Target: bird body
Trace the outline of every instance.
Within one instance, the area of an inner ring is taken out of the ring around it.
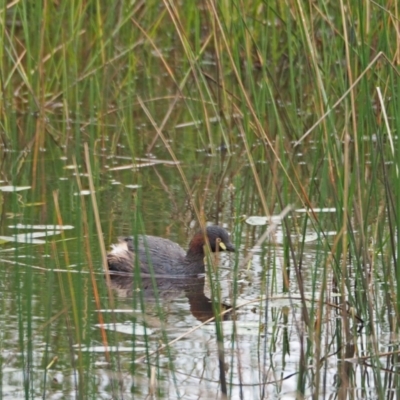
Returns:
[[[204,259],[205,255],[204,250],[207,241],[212,252],[221,251],[235,251],[235,250],[229,239],[229,235],[226,230],[216,225],[207,227],[205,232],[201,231],[197,232],[191,241],[187,253],[176,243],[168,239],[147,235],[139,235],[135,237],[128,237],[120,238],[118,243],[112,246],[111,252],[107,254],[107,259],[110,272],[115,272],[132,273],[137,265],[140,269],[140,272],[146,274],[165,275],[169,276],[174,275],[195,275],[205,272]]]

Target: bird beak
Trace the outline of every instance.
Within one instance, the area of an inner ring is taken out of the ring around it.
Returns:
[[[227,251],[234,252],[235,252],[235,248],[230,242],[226,247]]]
[[[235,252],[235,250],[234,246],[230,243],[227,244],[227,245],[221,241],[220,243],[219,241],[219,246],[222,250],[226,251]]]

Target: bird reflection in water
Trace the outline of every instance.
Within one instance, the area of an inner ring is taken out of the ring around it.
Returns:
[[[131,274],[110,274],[110,287],[117,293],[119,297],[127,298],[131,298],[135,295],[140,296],[147,302],[155,301],[158,298],[163,305],[170,303],[175,299],[184,296],[188,299],[191,313],[198,321],[205,322],[215,316],[211,299],[205,295],[204,291],[205,287],[205,276],[195,277],[177,277],[173,278],[155,277],[154,278],[141,276],[139,280],[135,282],[135,277]],[[231,309],[231,307],[221,302],[218,308],[220,313]],[[230,311],[221,316],[224,321],[230,319]]]

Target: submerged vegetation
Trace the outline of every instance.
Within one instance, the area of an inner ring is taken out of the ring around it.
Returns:
[[[331,396],[369,398],[400,397],[399,374],[400,269],[398,265],[400,213],[399,146],[400,116],[400,10],[396,1],[204,1],[200,2],[148,1],[17,1],[0,2],[0,281],[2,285],[1,321],[6,330],[1,336],[0,391],[23,398],[62,396],[82,398],[125,397],[183,398],[187,397],[278,398],[286,393],[294,398]],[[216,268],[217,262],[210,254],[205,282],[182,283],[176,287],[137,275],[124,284],[103,279],[107,247],[119,235],[140,232],[168,238],[181,244],[208,221],[230,229],[237,253],[231,258],[220,257],[230,272]],[[272,215],[280,214],[290,204],[291,212],[260,242]],[[166,306],[179,291],[190,305],[179,301]]]

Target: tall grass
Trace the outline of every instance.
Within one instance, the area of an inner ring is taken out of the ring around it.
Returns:
[[[274,260],[265,264],[260,281],[260,314],[266,327],[272,326],[268,298],[288,293],[292,303],[300,297],[301,319],[296,325],[299,348],[297,396],[323,397],[328,385],[325,374],[333,336],[338,362],[336,392],[344,395],[354,387],[370,390],[346,360],[367,357],[378,398],[385,395],[397,380],[382,372],[379,343],[382,331],[377,321],[386,321],[392,334],[398,334],[400,273],[397,265],[399,214],[399,147],[397,136],[400,129],[399,80],[400,47],[398,2],[317,2],[205,1],[200,3],[164,1],[131,2],[81,1],[70,2],[1,2],[0,7],[0,115],[0,179],[8,183],[33,186],[28,203],[35,203],[30,218],[46,223],[50,214],[59,222],[68,220],[71,206],[76,214],[78,237],[82,247],[77,258],[84,261],[92,279],[78,283],[69,274],[68,283],[59,278],[60,295],[70,342],[71,364],[79,373],[77,393],[83,397],[92,390],[85,385],[85,366],[80,351],[76,365],[73,344],[91,343],[82,321],[92,308],[82,301],[85,285],[89,285],[100,310],[102,288],[97,288],[104,241],[108,243],[131,226],[138,227],[133,216],[149,215],[152,204],[158,213],[147,233],[166,235],[169,216],[171,229],[182,239],[193,220],[200,226],[208,220],[229,225],[242,252],[251,247],[263,230],[244,228],[242,215],[276,215],[289,204],[309,210],[304,216],[294,213],[283,222],[284,244],[262,248],[264,257]],[[31,275],[26,275],[26,292],[17,291],[19,343],[24,365],[32,365],[31,340],[33,311],[29,300],[25,309],[23,299],[32,298]],[[241,345],[233,330],[229,358],[224,352],[223,320],[217,317],[216,332],[220,345],[220,369],[224,396],[232,396],[233,374],[225,374],[222,364],[241,365],[237,350]],[[153,176],[137,168],[135,172],[111,170],[119,160],[140,164],[136,157],[173,161],[163,169],[153,166]],[[89,173],[91,181],[71,179],[69,187],[49,178],[64,176],[58,160],[62,154],[71,165],[75,157],[75,174]],[[5,235],[7,213],[27,217],[27,211],[13,197],[5,197],[0,228]],[[268,353],[268,334],[261,341],[260,381],[267,387]],[[136,202],[136,194],[109,183],[108,178],[143,185],[142,202]],[[310,266],[307,257],[307,240],[310,229],[317,233],[315,262]],[[68,269],[70,248],[64,236],[55,263]],[[90,185],[94,203],[73,199],[73,193]],[[218,275],[211,275],[214,309],[220,304]],[[362,341],[363,350],[356,346],[360,319],[371,341]],[[233,304],[237,302],[240,258],[234,265]],[[24,379],[26,398],[35,390],[29,373]],[[388,368],[397,373],[395,342]],[[50,300],[46,307],[47,318],[60,311]],[[313,210],[320,207],[334,207],[337,212],[322,214]],[[104,329],[100,340],[106,348],[109,341]],[[62,191],[54,204],[51,196],[55,189]],[[180,392],[177,377],[173,376],[177,398]],[[174,352],[168,353],[170,367],[174,362]],[[266,390],[260,389],[259,398],[267,398]],[[88,143],[88,153],[82,151],[82,143]],[[168,342],[167,331],[163,330],[163,342]],[[55,170],[47,169],[51,158]],[[118,356],[115,371],[121,371]],[[147,368],[148,379],[155,372]],[[112,203],[111,211],[101,209]],[[147,342],[148,362],[152,362]]]

